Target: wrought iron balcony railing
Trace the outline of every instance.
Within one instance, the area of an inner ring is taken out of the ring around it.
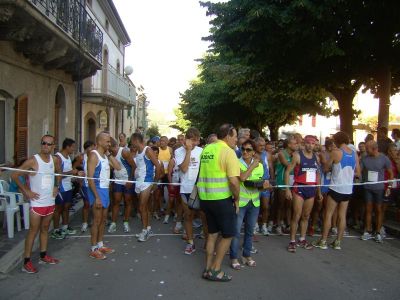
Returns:
[[[31,3],[44,15],[68,35],[76,44],[100,63],[102,63],[102,55],[103,33],[99,27],[96,24],[92,17],[89,15],[81,1],[77,0],[27,0]]]

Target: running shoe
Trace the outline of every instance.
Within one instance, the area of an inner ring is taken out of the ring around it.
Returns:
[[[161,219],[159,215],[157,214],[159,213],[153,213],[153,218],[157,220],[160,220]]]
[[[341,241],[340,241],[336,239],[330,244],[330,248],[331,247],[335,250],[341,250]]]
[[[273,229],[273,222],[269,222],[267,228],[268,232],[271,233],[272,233]]]
[[[288,251],[294,253],[296,252],[296,242],[290,242],[287,248]]]
[[[62,229],[62,232],[66,235],[72,235],[76,234],[76,230],[72,228],[69,226],[65,229]]]
[[[364,232],[360,239],[364,241],[366,241],[372,239],[373,237],[370,233],[366,232]]]
[[[383,239],[381,234],[380,233],[376,233],[374,238],[375,242],[379,243],[383,243]]]
[[[89,255],[89,257],[100,260],[102,260],[106,259],[106,256],[101,252],[97,249],[95,251],[91,251]]]
[[[176,234],[182,233],[181,232],[183,228],[182,224],[180,221],[179,223],[177,222],[174,228],[173,232]]]
[[[109,233],[112,233],[116,232],[117,228],[116,223],[114,222],[112,222],[109,227],[108,230]]]
[[[27,262],[27,263],[23,265],[22,270],[24,272],[29,274],[33,274],[38,272],[38,271],[33,265],[31,261]]]
[[[184,252],[186,255],[190,255],[192,254],[196,251],[195,246],[194,244],[188,243],[187,242],[186,247]]]
[[[276,231],[277,234],[279,235],[283,235],[282,226],[277,226]]]
[[[307,250],[311,250],[313,249],[313,245],[307,242],[307,240],[303,239],[305,240],[300,241],[299,239],[297,242],[297,246],[301,248],[303,248]]]
[[[266,224],[262,225],[261,232],[262,235],[269,236],[269,234],[270,234],[266,225],[264,225]]]
[[[45,257],[39,259],[39,264],[52,264],[50,265],[58,264],[60,261],[59,260],[52,257],[48,255],[43,256]]]
[[[327,242],[321,239],[315,241],[313,241],[312,244],[314,247],[319,248],[323,250],[324,250],[328,249]]]
[[[332,227],[331,230],[331,234],[333,235],[337,235],[338,233],[338,231],[336,227]]]
[[[81,232],[86,232],[88,228],[88,224],[86,223],[82,223],[81,230]]]
[[[257,223],[254,228],[253,234],[255,235],[256,234],[259,232],[259,227]]]
[[[65,238],[65,234],[59,229],[57,229],[53,230],[53,231],[50,236],[51,236],[51,238],[60,240]]]
[[[165,215],[164,219],[163,224],[168,224],[169,222],[169,215]]]
[[[139,242],[144,242],[148,240],[150,236],[149,231],[150,230],[143,229],[141,233],[139,234],[138,239]]]
[[[123,222],[123,229],[124,233],[129,233],[130,231],[130,227],[128,222]]]
[[[380,231],[380,235],[381,235],[383,239],[386,238],[387,235],[386,232],[385,228],[382,226]]]
[[[111,248],[104,246],[102,247],[101,247],[98,249],[101,253],[106,254],[110,254],[115,252],[115,250]]]

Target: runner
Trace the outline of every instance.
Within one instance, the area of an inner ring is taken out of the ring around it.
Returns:
[[[160,185],[158,194],[159,193],[161,197],[160,202],[160,208],[162,207],[161,203],[164,203],[163,198],[167,204],[168,202],[168,195],[167,191],[168,185],[168,166],[173,154],[172,148],[168,146],[168,137],[164,136],[162,136],[160,140],[159,155],[159,159],[161,163],[163,166],[164,173],[162,175],[161,182],[167,184],[165,185]]]
[[[263,180],[274,180],[274,172],[272,160],[272,156],[266,151],[266,143],[264,138],[259,137],[254,140],[256,144],[256,156],[260,161],[263,165],[264,173]],[[268,216],[269,218],[270,200],[271,192],[267,190],[260,192],[261,206],[261,218],[262,226],[259,230],[263,235],[268,236],[272,231],[273,222],[271,221],[267,228]]]
[[[121,168],[118,162],[110,155],[107,154],[110,147],[110,135],[106,132],[100,132],[96,138],[96,149],[91,151],[88,158],[87,167],[87,177],[96,179],[88,179],[89,188],[88,191],[88,196],[93,213],[93,223],[91,227],[91,251],[89,255],[92,258],[102,260],[106,258],[105,254],[109,254],[114,252],[114,249],[104,246],[103,239],[109,204],[110,204],[109,191],[110,165],[116,170],[120,170]]]
[[[89,202],[88,193],[88,188],[89,188],[87,179],[84,179],[81,186],[81,192],[83,199],[84,204],[82,210],[82,219],[81,232],[86,232],[88,228],[88,222],[90,206]],[[83,172],[82,173],[78,173],[79,176],[87,176],[87,167],[88,155],[89,155],[91,151],[95,149],[95,145],[94,142],[90,141],[86,141],[84,144],[84,153],[80,155],[76,158],[76,163],[75,167],[78,168],[78,166],[82,168]]]
[[[347,134],[343,132],[338,132],[333,136],[334,142],[337,148],[332,150],[328,158],[323,160],[323,168],[325,173],[331,171],[331,182],[332,186],[329,187],[323,221],[323,228],[322,237],[317,241],[313,243],[314,246],[324,250],[327,249],[327,240],[332,221],[332,216],[337,209],[338,221],[338,230],[336,239],[329,245],[336,250],[341,250],[341,243],[346,226],[346,217],[348,205],[353,192],[353,182],[354,176],[359,177],[360,175],[360,168],[357,153],[348,146],[349,142],[349,138]]]
[[[134,181],[134,174],[135,164],[129,148],[118,146],[117,142],[112,138],[110,138],[111,144],[110,151],[113,156],[119,163],[121,170],[114,170],[114,178],[122,181],[117,181],[113,182],[113,187],[112,191],[113,195],[111,224],[109,225],[108,232],[113,233],[118,229],[116,224],[122,198],[124,199],[124,206],[123,229],[125,233],[130,232],[129,220],[132,210],[132,202],[134,191],[134,183],[127,183],[126,181]]]
[[[164,185],[160,183],[162,183],[162,179],[158,179],[159,180],[154,179],[154,182],[157,182],[158,184],[152,188],[150,199],[148,207],[149,210],[149,214],[156,220],[160,220],[161,218],[161,214],[162,196],[164,188]],[[161,178],[163,177],[165,173],[164,166],[160,159],[159,158],[159,153],[160,147],[154,146],[152,146],[151,149],[153,151],[158,162],[160,167],[160,174]],[[154,168],[154,175],[155,173],[155,166]]]
[[[71,208],[73,195],[72,178],[70,177],[64,177],[61,181],[58,194],[55,200],[56,206],[53,218],[54,229],[51,235],[52,238],[57,239],[64,239],[66,235],[71,235],[76,234],[76,230],[72,229],[69,225],[69,209]],[[57,152],[55,156],[55,161],[58,165],[63,175],[78,175],[78,170],[72,168],[72,163],[70,155],[74,153],[75,149],[75,141],[67,137],[63,142],[61,152]],[[62,225],[61,229],[59,229],[60,217],[62,217]]]
[[[179,192],[180,188],[179,185],[169,185],[167,186],[168,190],[168,200],[166,214],[163,222],[164,224],[168,224],[171,213],[173,207],[175,207],[175,217],[177,216],[179,208],[178,205],[180,206],[182,205],[178,204],[180,195],[179,196]],[[167,173],[168,171],[168,182],[171,183],[178,183],[180,182],[179,173],[179,167],[176,162],[175,154],[173,154],[173,158],[169,161],[168,168]],[[181,227],[177,229],[182,230],[182,225],[180,225]],[[173,153],[174,153],[176,149],[175,148]]]
[[[127,148],[128,146],[126,138],[126,134],[124,133],[120,133],[118,137],[119,139],[119,147]]]
[[[48,255],[47,256],[48,234],[49,226],[52,219],[55,208],[55,197],[58,192],[58,186],[60,181],[60,177],[55,178],[54,173],[60,172],[58,164],[54,162],[53,158],[51,154],[54,150],[54,137],[50,135],[44,135],[41,140],[41,148],[40,152],[27,160],[19,167],[22,170],[32,170],[39,173],[29,173],[29,186],[21,182],[20,177],[27,174],[21,171],[14,172],[11,177],[16,183],[21,191],[30,202],[31,209],[29,217],[30,225],[25,241],[24,260],[22,271],[32,274],[38,272],[37,268],[32,264],[31,257],[33,244],[37,235],[40,230],[40,256],[39,263],[50,264],[56,264],[60,261]]]
[[[308,233],[309,236],[313,236],[315,232],[320,233],[322,229],[318,226],[318,222],[320,218],[321,211],[324,205],[327,201],[327,195],[329,190],[328,186],[331,182],[331,169],[324,170],[323,164],[329,162],[331,157],[334,146],[334,142],[329,139],[325,139],[325,150],[320,152],[319,156],[321,164],[321,182],[324,186],[320,187],[323,198],[322,200],[316,199],[312,212],[311,221],[311,226],[309,226]],[[337,233],[337,211],[334,211],[332,218],[332,232]]]
[[[285,185],[285,170],[290,164],[292,160],[293,154],[297,151],[298,147],[297,142],[294,136],[290,136],[284,141],[283,145],[284,149],[279,152],[276,167],[276,185]],[[286,188],[282,187],[277,189],[278,195],[277,225],[276,232],[280,235],[289,228],[291,220],[291,201],[286,198]],[[294,178],[293,171],[290,174],[289,185],[292,186]],[[286,228],[283,222],[284,217],[286,222]]]
[[[314,203],[315,196],[321,199],[322,196],[319,188],[313,187],[307,187],[307,185],[315,185],[320,183],[319,166],[318,160],[313,151],[316,142],[316,138],[308,134],[304,139],[304,150],[294,153],[292,161],[285,171],[285,184],[289,186],[290,178],[290,172],[294,169],[294,181],[293,192],[288,187],[286,190],[286,197],[293,200],[293,212],[290,229],[290,242],[288,248],[287,248],[289,252],[296,252],[296,247],[299,247],[310,250],[314,247],[307,242],[305,238],[310,214]],[[300,218],[300,237],[296,244],[295,238]]]
[[[144,145],[144,140],[142,135],[138,133],[134,133],[131,137],[130,141],[134,147],[138,150],[135,160],[136,166],[136,181],[135,190],[139,198],[139,210],[143,227],[142,231],[138,236],[138,241],[143,242],[147,241],[152,234],[151,228],[149,220],[148,208],[151,190],[153,185],[153,180],[157,181],[160,176],[162,175],[160,165],[153,151],[149,147]]]
[[[375,211],[375,234],[374,238],[377,243],[381,243],[383,240],[380,233],[383,219],[383,199],[385,195],[389,196],[391,187],[393,183],[389,183],[386,189],[383,183],[375,183],[384,180],[384,174],[387,170],[389,180],[393,179],[392,165],[388,157],[382,153],[379,152],[378,147],[378,143],[374,141],[370,141],[366,143],[366,148],[368,155],[363,157],[361,160],[361,165],[363,181],[364,182],[372,183],[364,185],[364,198],[366,203],[365,216],[365,225],[364,232],[360,239],[365,240],[373,239],[372,230],[372,212]]]
[[[187,242],[184,253],[190,255],[195,252],[195,248],[193,236],[193,221],[194,211],[188,208],[188,201],[196,181],[199,172],[200,162],[200,157],[203,149],[197,146],[200,139],[200,133],[197,129],[192,127],[186,131],[184,145],[176,150],[175,153],[176,162],[180,171],[179,175],[181,184],[180,189],[181,202],[184,215],[184,226],[186,233]]]

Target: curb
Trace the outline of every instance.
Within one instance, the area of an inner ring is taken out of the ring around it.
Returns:
[[[25,238],[16,245],[7,253],[1,257],[0,262],[0,274],[7,274],[18,266],[22,263],[24,250]],[[70,218],[72,219],[74,215],[80,211],[83,206],[83,201],[79,200],[80,201],[73,206],[75,210],[74,212],[70,212]],[[35,240],[33,245],[32,252],[36,251],[39,247],[39,234]],[[50,224],[49,233],[53,228],[53,223]],[[50,235],[49,238],[50,240]]]

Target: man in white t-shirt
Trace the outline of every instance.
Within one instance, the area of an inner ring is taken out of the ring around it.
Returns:
[[[198,129],[194,128],[189,128],[185,135],[185,140],[182,147],[178,148],[175,152],[175,156],[176,162],[179,168],[180,183],[181,181],[180,192],[182,201],[182,205],[184,213],[184,225],[187,237],[187,244],[185,250],[185,254],[190,255],[195,251],[193,236],[193,229],[192,225],[194,212],[188,208],[188,201],[196,181],[198,175],[200,164],[200,157],[203,149],[197,146],[200,140],[200,133]]]

